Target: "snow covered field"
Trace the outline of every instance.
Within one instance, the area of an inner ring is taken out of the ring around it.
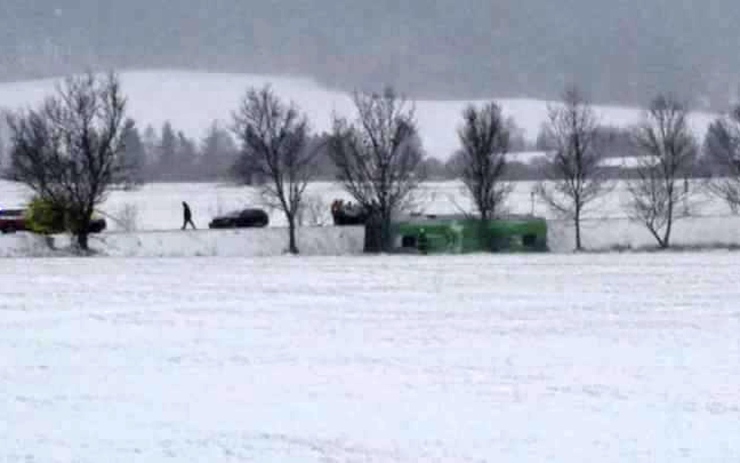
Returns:
[[[231,259],[6,259],[0,267],[0,461],[7,462],[298,462],[716,462],[740,461],[740,319],[737,256],[728,252],[673,254],[495,256]]]

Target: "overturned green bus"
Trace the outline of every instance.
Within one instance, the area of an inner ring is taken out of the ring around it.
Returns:
[[[472,217],[457,215],[413,215],[394,221],[391,230],[395,250],[399,252],[415,252],[435,254],[455,254],[479,252],[540,252],[547,251],[547,224],[545,219],[536,216],[516,215],[504,216],[485,221]]]

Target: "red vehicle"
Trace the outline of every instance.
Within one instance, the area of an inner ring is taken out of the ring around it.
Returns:
[[[367,211],[360,206],[337,199],[331,204],[331,213],[333,218],[334,224],[339,226],[348,225],[363,225],[368,219],[369,215]]]
[[[26,230],[25,209],[0,209],[0,232],[5,233],[11,233],[17,231],[22,231]]]

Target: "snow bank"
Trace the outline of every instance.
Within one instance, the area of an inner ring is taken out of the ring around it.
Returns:
[[[263,229],[162,231],[127,233],[104,233],[90,236],[90,248],[100,255],[114,257],[185,257],[208,256],[234,257],[276,256],[287,253],[287,229],[280,227],[269,227]],[[297,239],[300,252],[304,255],[332,256],[358,254],[362,253],[364,241],[364,229],[360,227],[307,227],[298,229]],[[28,233],[18,233],[0,237],[0,257],[43,257],[69,254],[71,239],[70,235],[56,235],[51,238],[53,249],[46,238]]]
[[[715,247],[740,247],[740,216],[699,216],[679,219],[674,223],[670,241],[672,247],[692,248]],[[612,218],[607,220],[586,219],[582,223],[582,242],[585,249],[601,251],[605,250],[654,248],[658,243],[644,225],[625,218]],[[559,220],[548,220],[548,244],[552,252],[571,252],[575,246],[575,232],[571,221]]]
[[[0,235],[0,257],[45,257],[57,254],[49,245],[49,240],[42,236],[24,232],[7,234]]]

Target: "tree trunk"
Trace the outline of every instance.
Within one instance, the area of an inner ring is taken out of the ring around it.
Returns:
[[[391,214],[382,210],[378,207],[373,208],[368,208],[368,214],[364,226],[365,230],[364,249],[364,253],[378,253],[389,252],[393,250],[393,246],[391,230]]]
[[[89,250],[88,241],[92,212],[87,213],[73,214],[71,218],[71,230],[76,236],[78,245],[81,250],[85,251]]]
[[[393,251],[393,242],[391,233],[392,219],[392,215],[390,211],[382,211],[380,215],[380,226],[381,246],[382,252],[389,253]]]
[[[648,230],[655,239],[658,244],[659,248],[664,248],[664,242],[659,233],[660,230],[655,227],[652,223],[648,222],[647,221],[646,226]]]
[[[76,235],[78,245],[81,250],[86,251],[89,249],[88,246],[88,233],[85,229],[84,231],[78,232],[77,237]]]
[[[666,228],[663,237],[662,241],[660,244],[662,248],[666,249],[670,247],[670,238],[672,230],[673,210],[673,206],[669,204],[669,209],[667,213],[668,214]]]
[[[365,224],[365,232],[364,253],[378,253],[383,251],[383,231],[382,220],[377,212],[371,212]]]
[[[576,206],[575,211],[574,217],[575,237],[576,251],[582,251],[581,232],[580,221],[581,209],[579,206]]]
[[[296,233],[296,222],[294,214],[286,214],[288,223],[289,235],[289,253],[296,255],[300,253],[297,246]]]

